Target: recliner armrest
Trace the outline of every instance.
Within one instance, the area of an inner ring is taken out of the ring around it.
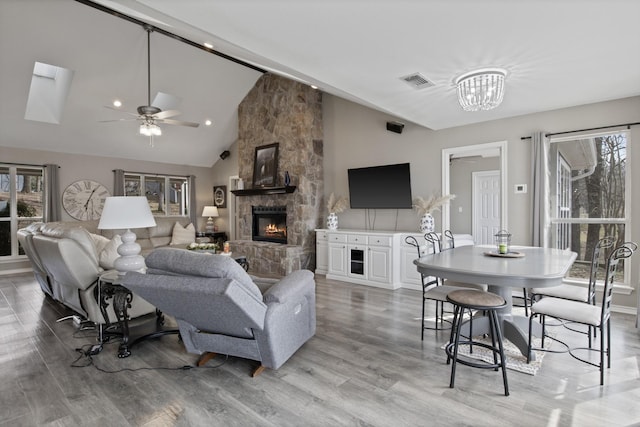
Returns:
[[[298,295],[303,295],[309,292],[315,292],[315,287],[314,276],[312,272],[308,270],[298,270],[293,272],[269,288],[263,295],[263,300],[266,304],[274,302],[285,302],[286,300]]]

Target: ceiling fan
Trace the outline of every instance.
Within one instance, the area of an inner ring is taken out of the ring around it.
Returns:
[[[137,113],[125,112],[127,114],[134,116],[136,118],[112,120],[105,120],[101,122],[123,121],[136,120],[140,121],[139,131],[141,135],[151,137],[151,145],[153,145],[153,137],[162,135],[161,129],[157,123],[193,127],[198,127],[199,123],[171,119],[169,118],[182,114],[177,110],[169,110],[163,111],[161,108],[151,105],[151,88],[150,65],[150,35],[153,30],[151,25],[146,24],[142,26],[147,32],[147,95],[147,105],[137,107]],[[122,113],[121,110],[108,106],[105,107]]]

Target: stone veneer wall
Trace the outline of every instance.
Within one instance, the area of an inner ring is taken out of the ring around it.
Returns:
[[[239,106],[239,176],[245,181],[245,188],[252,188],[255,147],[279,142],[279,154],[277,186],[283,185],[285,171],[289,172],[292,184],[298,187],[292,194],[238,197],[239,239],[251,240],[251,205],[276,206],[287,205],[287,221],[288,245],[302,246],[298,260],[288,260],[286,265],[294,265],[313,270],[315,262],[315,229],[321,226],[323,198],[323,144],[322,93],[306,85],[268,73],[261,77]],[[261,258],[282,252],[265,250]],[[275,259],[272,262],[281,264],[283,260]],[[234,255],[240,245],[234,244]],[[259,264],[250,260],[253,272],[253,265]]]

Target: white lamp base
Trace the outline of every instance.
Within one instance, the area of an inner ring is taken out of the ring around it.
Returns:
[[[140,254],[141,249],[140,245],[136,243],[136,235],[129,229],[121,236],[123,243],[118,247],[117,252],[121,256],[114,261],[114,266],[119,275],[123,275],[130,271],[139,271],[144,272],[146,266],[143,258]]]
[[[215,228],[213,219],[211,218],[213,217],[209,217],[207,221],[205,229],[207,233],[213,233]]]

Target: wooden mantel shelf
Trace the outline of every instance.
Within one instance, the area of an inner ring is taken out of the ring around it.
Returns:
[[[283,194],[287,194],[292,193],[296,190],[297,186],[285,186],[281,187],[263,187],[247,189],[237,190],[231,190],[232,193],[237,196],[245,196],[264,195]]]

